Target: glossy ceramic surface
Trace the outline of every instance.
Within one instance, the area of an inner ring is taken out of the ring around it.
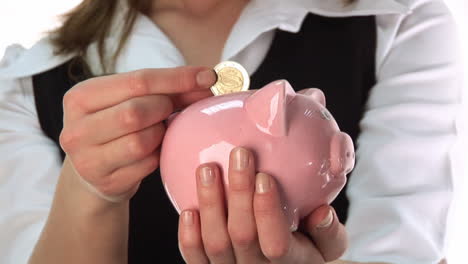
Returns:
[[[351,171],[354,165],[354,150],[352,141],[348,135],[340,131],[334,119],[325,107],[325,97],[319,89],[310,89],[304,94],[296,94],[287,81],[275,81],[256,91],[250,91],[207,98],[194,104],[187,108],[170,121],[163,143],[160,164],[162,179],[167,193],[178,212],[191,208],[198,208],[195,172],[197,167],[202,163],[215,162],[220,166],[226,187],[229,183],[227,175],[230,151],[238,145],[250,149],[254,153],[258,170],[272,175],[279,182],[283,199],[283,207],[290,221],[292,231],[297,229],[298,221],[319,206],[333,201],[346,182],[345,175]]]

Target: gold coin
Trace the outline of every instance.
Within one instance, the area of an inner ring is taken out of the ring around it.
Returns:
[[[249,90],[250,80],[249,75],[242,65],[238,63],[231,61],[226,61],[220,63],[214,67],[214,71],[216,72],[217,76],[217,82],[210,88],[214,95],[220,95],[238,92],[245,91]]]

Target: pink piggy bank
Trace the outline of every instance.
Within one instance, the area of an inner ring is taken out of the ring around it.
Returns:
[[[243,146],[254,153],[258,170],[273,176],[279,184],[282,197],[282,205],[289,220],[291,231],[296,230],[300,220],[322,204],[328,204],[332,202],[346,183],[346,175],[354,168],[354,148],[351,138],[340,130],[333,118],[325,107],[325,97],[319,89],[310,89],[306,94],[296,94],[288,82],[283,80],[270,83],[260,90],[243,92],[208,98],[191,105],[170,121],[162,146],[160,165],[162,179],[168,196],[179,213],[184,209],[198,209],[195,171],[200,164],[211,162],[217,163],[224,178],[225,188],[229,184],[227,175],[230,151],[237,146]]]

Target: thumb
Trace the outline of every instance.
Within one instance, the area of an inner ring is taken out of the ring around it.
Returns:
[[[323,205],[314,211],[304,219],[304,228],[310,237],[314,242],[317,248],[321,253],[325,261],[329,262],[337,259],[343,255],[348,246],[347,233],[343,224],[340,223],[335,211],[330,205]]]

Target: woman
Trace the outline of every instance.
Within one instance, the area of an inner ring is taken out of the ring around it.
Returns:
[[[1,200],[5,205],[0,220],[1,263],[121,263],[180,262],[177,246],[188,263],[349,263],[437,263],[443,259],[453,176],[450,167],[450,147],[456,138],[455,119],[460,90],[460,71],[453,22],[444,4],[439,0],[325,1],[305,1],[257,0],[105,1],[85,0],[65,18],[62,26],[28,51],[14,46],[7,51],[0,72],[0,158]],[[228,208],[224,207],[218,169],[212,164],[206,164],[193,173],[197,176],[200,209],[182,213],[177,227],[177,216],[164,194],[158,173],[159,149],[165,130],[163,121],[173,112],[210,95],[209,88],[216,80],[211,68],[220,61],[229,59],[241,62],[252,76],[252,88],[259,88],[266,82],[285,77],[297,88],[320,87],[327,95],[327,105],[342,129],[353,137],[357,146],[357,165],[345,191],[350,201],[349,209],[344,191],[334,204],[337,210],[325,204],[305,218],[299,231],[290,233],[281,212],[274,177],[256,171],[252,153],[240,146],[231,153],[228,196]],[[346,232],[339,220],[346,221]]]

